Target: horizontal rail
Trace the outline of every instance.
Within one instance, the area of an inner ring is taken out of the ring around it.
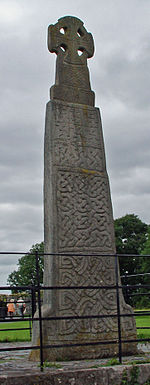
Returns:
[[[26,330],[30,330],[30,328],[15,328],[11,329],[0,329],[0,332],[5,331],[5,332],[8,331],[15,331]]]
[[[117,257],[126,257],[131,258],[135,257],[137,258],[150,257],[150,254],[138,255],[140,254],[128,254],[110,253],[110,254],[106,252],[107,253],[95,253],[91,252],[87,253],[79,253],[69,252],[63,253],[65,252],[53,253],[49,253],[39,252],[38,250],[38,255],[41,256],[77,256],[75,257],[87,256],[87,257],[91,256],[113,257],[117,255]],[[35,257],[36,253],[37,252],[30,252],[6,251],[2,251],[1,250],[0,255],[15,255],[13,254],[20,255],[34,255]]]
[[[59,316],[41,317],[41,318],[43,321],[47,320],[51,321],[64,320],[72,320],[93,319],[112,318],[116,318],[118,317],[117,313],[115,314],[108,314],[90,315],[80,315],[68,316],[70,315],[64,316]],[[4,319],[6,320],[1,323],[7,322],[5,323],[26,321],[30,321],[32,320],[30,316],[30,318],[27,317],[22,319],[18,319],[20,318],[13,320],[15,319]],[[119,317],[133,317],[133,315],[134,314],[129,313],[124,313],[119,315],[121,316]],[[135,314],[137,316],[150,315],[150,311],[148,312],[143,312],[145,313],[140,312]],[[34,317],[33,319],[33,323],[34,321],[38,321],[40,320],[40,317]]]
[[[40,287],[40,290],[72,290],[79,289],[83,290],[104,289],[116,289],[116,285],[106,285],[102,286],[98,285],[94,285],[74,286],[44,286],[40,285],[38,286],[34,286],[34,290],[37,291],[38,291]],[[31,286],[1,286],[0,288],[0,292],[2,290],[33,290],[33,287]],[[133,288],[138,288],[136,289],[143,288],[149,288],[150,290],[150,285],[138,284],[134,285],[119,285],[118,287],[119,289],[128,288],[126,289]]]
[[[73,347],[92,346],[103,345],[112,344],[116,344],[118,343],[118,339],[113,339],[115,340],[99,341],[94,341],[82,343],[74,343],[68,344],[70,343],[63,344],[59,344],[43,345],[43,349],[48,349],[48,348],[52,349],[55,348]],[[40,348],[40,346],[34,345],[35,346],[31,346],[25,347],[26,346],[15,347],[11,347],[1,348],[0,351],[4,352],[5,351],[11,351],[30,350],[39,350]],[[126,343],[145,342],[146,341],[150,342],[150,338],[146,339],[142,338],[138,339],[129,339],[131,340],[126,339],[122,339],[122,343]]]

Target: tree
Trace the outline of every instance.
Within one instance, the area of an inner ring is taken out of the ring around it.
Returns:
[[[39,254],[39,269],[40,283],[44,282],[43,281],[44,258],[42,255],[44,252],[44,244],[42,241],[40,244],[36,244],[32,246],[28,253],[20,258],[19,257],[18,264],[18,269],[9,274],[7,281],[10,286],[28,286],[35,285],[37,284],[36,265],[36,260],[35,255],[37,251]],[[13,292],[17,291],[18,290],[13,290]]]
[[[150,226],[148,226],[148,236],[145,244],[143,249],[141,253],[142,256],[143,254],[143,258],[141,260],[141,269],[142,273],[148,274],[146,273],[149,273],[150,275]],[[148,285],[149,285],[150,280],[150,276],[149,275],[145,275],[144,279],[143,277],[143,282]],[[150,289],[148,289],[149,290],[150,292]]]
[[[117,254],[129,254],[140,255],[143,248],[147,239],[148,229],[148,225],[143,222],[139,219],[137,215],[132,214],[128,214],[124,216],[115,220],[114,224],[115,224],[116,248]],[[139,257],[129,257],[125,256],[123,257],[119,257],[120,271],[121,275],[133,275],[141,273],[141,266],[143,258]],[[126,280],[122,280],[122,283],[127,284],[127,283],[131,285],[134,284],[139,284],[143,282],[141,277],[131,277]],[[136,296],[131,298],[129,294],[133,294],[133,290],[129,288],[128,293],[129,300],[127,301],[131,304],[134,304],[138,298]]]
[[[116,248],[117,254],[129,254],[140,255],[143,248],[147,239],[148,225],[143,222],[139,219],[137,215],[133,214],[128,214],[124,216],[115,220],[114,222],[115,228],[116,244]],[[120,259],[120,266],[121,274],[125,274],[127,270],[128,274],[136,274],[139,265],[138,258],[129,258],[125,257]]]
[[[148,226],[148,234],[147,239],[145,243],[144,247],[141,253],[142,256],[143,254],[143,258],[141,258],[141,273],[145,275],[142,276],[142,284],[147,285],[149,285],[150,281],[150,226]],[[146,287],[145,287],[141,289],[141,292],[146,294],[138,298],[138,306],[139,308],[148,307],[149,309],[150,299],[150,288]],[[147,254],[147,258],[146,256]]]
[[[141,254],[144,255],[150,255],[150,226],[148,226],[147,239],[144,245],[144,249],[143,247]],[[150,273],[150,260],[148,264],[149,271]]]
[[[140,220],[137,215],[133,214],[128,214],[124,216],[115,220],[115,227],[116,243],[117,253],[122,254],[140,254],[144,246],[147,239],[148,227],[148,225]]]

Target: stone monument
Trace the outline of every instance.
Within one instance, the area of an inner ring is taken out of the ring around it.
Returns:
[[[59,256],[45,256],[44,286],[85,286],[92,285],[94,289],[72,289],[52,290],[44,291],[44,303],[42,313],[44,317],[59,316],[112,315],[117,314],[116,289],[98,289],[93,286],[115,285],[115,258],[109,255],[115,254],[115,244],[113,218],[109,184],[106,168],[102,128],[99,109],[94,107],[94,93],[91,89],[87,64],[87,59],[93,56],[94,46],[92,35],[86,31],[82,21],[75,17],[67,16],[62,18],[54,25],[50,25],[48,29],[48,49],[57,54],[56,71],[56,80],[50,91],[51,99],[47,104],[45,134],[44,199],[44,231],[45,253],[59,253]],[[104,318],[59,320],[52,321],[48,320],[43,321],[43,339],[45,345],[75,344],[100,342],[118,339],[118,329],[117,318],[113,317]],[[119,351],[117,341],[116,344],[92,345],[48,349],[44,349],[44,359],[54,360],[95,358],[113,355]],[[136,327],[131,307],[125,303],[120,289],[120,302],[121,314],[128,313],[129,317],[121,318],[121,325],[122,339],[132,339],[136,337]],[[126,354],[136,352],[136,344],[130,343],[123,343],[123,350]],[[33,344],[39,344],[38,324],[34,321],[33,336]],[[37,359],[38,351],[32,351],[31,359]]]

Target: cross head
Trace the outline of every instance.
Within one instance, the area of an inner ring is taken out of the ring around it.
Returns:
[[[59,56],[61,56],[61,60],[65,63],[77,65],[82,65],[80,64],[86,65],[87,59],[93,56],[94,52],[94,46],[92,34],[87,32],[83,25],[83,22],[79,19],[75,17],[69,16],[65,16],[67,17],[60,18],[55,25],[50,25],[48,29],[48,48],[50,52],[55,52]]]

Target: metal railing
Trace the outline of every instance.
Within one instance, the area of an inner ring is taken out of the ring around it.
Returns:
[[[100,285],[56,286],[44,286],[40,283],[39,264],[39,256],[55,256],[60,257],[64,256],[75,257],[89,257],[89,254],[62,253],[60,254],[41,254],[36,251],[35,254],[30,254],[35,256],[36,266],[36,275],[37,281],[36,285],[26,286],[1,286],[0,291],[4,290],[21,291],[30,293],[31,299],[31,314],[23,318],[30,323],[29,328],[23,328],[19,330],[29,330],[31,335],[31,324],[35,321],[39,321],[40,342],[40,346],[35,345],[27,346],[0,348],[0,352],[8,351],[31,350],[40,350],[40,363],[41,371],[43,371],[43,349],[60,349],[65,347],[94,346],[112,344],[118,344],[118,358],[120,363],[122,363],[122,343],[132,343],[145,341],[150,342],[150,338],[126,339],[122,339],[121,326],[121,321],[122,317],[133,317],[133,314],[129,313],[121,314],[120,299],[120,289],[138,289],[139,285],[120,284],[119,273],[118,257],[124,257],[137,258],[137,255],[130,255],[110,254],[112,255],[93,254],[94,257],[111,257],[115,258],[115,285]],[[113,314],[79,315],[69,316],[71,315],[61,316],[42,317],[42,310],[41,312],[42,303],[41,292],[47,290],[75,290],[77,289],[84,290],[86,289],[91,290],[96,289],[101,290],[103,289],[116,290],[116,305],[117,313]],[[53,344],[47,345],[43,344],[42,322],[46,320],[52,321],[65,320],[74,320],[97,319],[103,319],[106,318],[116,318],[117,320],[118,337],[114,340],[74,343],[51,345]],[[0,255],[28,255],[30,253],[6,252],[0,252]],[[150,315],[150,310],[145,312],[136,312],[136,316]],[[35,302],[37,302],[37,307],[39,316],[34,318],[35,308]],[[150,290],[150,285],[145,285],[141,284],[139,289],[145,288]],[[10,319],[8,318],[0,322],[13,322],[14,320]],[[0,329],[0,332],[5,331],[17,330],[19,329],[9,329]],[[142,327],[136,329],[150,329],[150,327]],[[15,322],[20,322],[20,318],[16,317]],[[149,255],[144,256],[150,258],[150,255]],[[125,279],[127,279],[127,275],[125,275]],[[138,294],[142,296],[142,293]]]

